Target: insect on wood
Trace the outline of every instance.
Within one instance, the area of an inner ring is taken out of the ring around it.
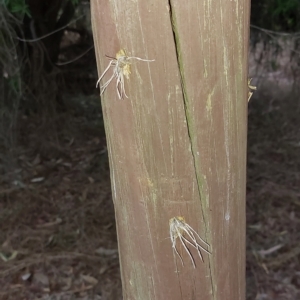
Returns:
[[[179,240],[185,250],[190,258],[194,268],[196,268],[195,260],[190,251],[187,245],[189,245],[196,249],[199,256],[203,262],[203,257],[201,253],[201,250],[208,254],[212,254],[202,246],[198,243],[203,243],[207,248],[210,245],[204,241],[199,235],[190,225],[186,223],[184,217],[179,216],[169,219],[170,232],[170,236],[173,250],[177,254],[181,261],[182,265],[184,265],[183,258],[179,253],[176,245],[176,241]]]
[[[96,84],[96,88],[98,86],[103,78],[110,68],[112,68],[113,72],[112,76],[104,83],[100,87],[100,97],[106,89],[115,78],[116,80],[116,89],[119,100],[124,98],[124,95],[127,99],[128,97],[125,90],[124,77],[129,80],[129,75],[131,74],[131,70],[130,66],[133,59],[138,60],[146,62],[151,62],[155,60],[150,60],[144,59],[137,57],[131,57],[127,55],[124,49],[120,49],[116,54],[116,58],[107,56],[110,60],[110,61],[107,67],[99,78]]]

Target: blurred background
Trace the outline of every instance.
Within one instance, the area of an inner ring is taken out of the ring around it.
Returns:
[[[71,0],[2,0],[0,6],[0,246],[0,299],[105,299],[109,300],[122,299],[113,205],[111,196],[107,150],[99,94],[95,86],[97,74],[91,26],[89,1]],[[247,230],[247,300],[300,299],[300,122],[299,114],[300,110],[300,0],[252,0],[251,29],[249,56],[249,76],[252,80],[251,84],[257,87],[249,103],[248,134]]]

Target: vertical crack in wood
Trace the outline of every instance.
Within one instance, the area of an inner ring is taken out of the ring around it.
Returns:
[[[200,204],[205,228],[205,236],[207,241],[207,225],[202,200],[203,202],[202,191],[202,186],[200,178],[200,172],[197,167],[196,158],[194,148],[193,135],[194,137],[195,132],[193,132],[193,121],[191,116],[189,112],[189,104],[187,95],[187,91],[185,82],[184,73],[183,63],[181,60],[180,39],[177,31],[177,27],[175,13],[173,7],[172,0],[168,0],[169,7],[170,11],[170,18],[173,34],[174,42],[176,53],[177,61],[180,77],[181,82],[183,99],[185,111],[185,116],[192,155],[195,175],[197,183],[197,187],[200,200]],[[213,278],[210,258],[208,262],[209,267],[211,286],[212,294],[214,300],[216,296],[214,289]]]
[[[185,116],[187,127],[190,145],[192,155],[195,174],[197,182],[197,187],[199,195],[200,200],[202,199],[201,192],[201,185],[199,175],[197,171],[196,157],[195,156],[193,144],[193,135],[194,135],[192,126],[192,122],[191,117],[189,113],[189,107],[186,88],[184,76],[183,63],[182,65],[181,58],[180,43],[174,13],[172,8],[172,4],[171,0],[169,0],[171,22],[173,33],[175,47],[180,78],[182,90],[184,106],[185,110]],[[204,211],[202,201],[200,201],[203,218],[205,226],[205,235],[207,230],[206,225],[206,221],[204,215]]]

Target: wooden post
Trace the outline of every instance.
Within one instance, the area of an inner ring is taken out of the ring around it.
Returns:
[[[105,55],[120,58],[121,49],[126,50],[126,56],[156,60],[152,63],[131,58],[125,62],[115,75],[128,75],[129,79],[124,79],[127,98],[119,100],[114,78],[102,96],[102,102],[110,164],[113,200],[115,208],[124,299],[158,300],[200,299],[245,300],[245,197],[246,163],[248,41],[249,37],[249,0],[220,1],[202,0],[175,0],[163,1],[159,0],[109,1],[92,0],[92,21],[99,76],[103,73],[110,61]],[[180,241],[181,235],[194,243],[181,226],[173,235],[177,249],[183,260],[184,266],[172,245],[170,237],[170,219],[173,231],[184,224],[189,224],[210,247],[206,247],[194,233],[196,240],[212,254],[201,251],[203,262],[194,247],[186,241],[190,256]],[[101,83],[105,83],[113,74],[111,67]],[[131,74],[127,71],[130,62]],[[114,60],[114,64],[122,62]]]

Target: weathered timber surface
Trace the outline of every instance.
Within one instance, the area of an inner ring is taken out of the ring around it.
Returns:
[[[183,1],[141,0],[125,1],[115,0],[107,1],[93,0],[92,5],[92,15],[94,38],[99,74],[104,71],[109,62],[105,55],[115,57],[119,49],[125,49],[128,55],[148,59],[155,59],[154,63],[132,60],[130,78],[124,82],[128,99],[118,100],[115,80],[109,85],[102,98],[111,172],[112,191],[115,208],[120,255],[123,296],[125,300],[155,300],[204,299],[245,300],[245,200],[247,105],[247,65],[249,26],[249,0],[226,1],[192,0]],[[184,260],[184,267],[173,251],[169,233],[169,219],[181,215],[210,245],[211,256],[203,252],[204,263],[194,250],[190,248],[196,264],[195,269],[183,247],[177,247]]]

